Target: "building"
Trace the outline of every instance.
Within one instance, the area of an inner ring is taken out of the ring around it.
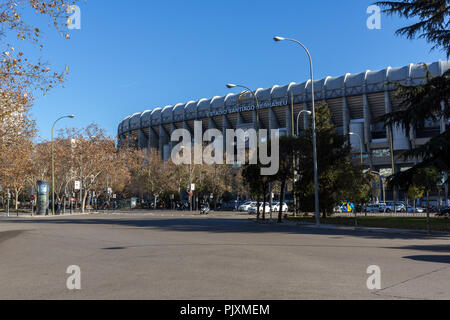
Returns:
[[[366,165],[379,172],[388,171],[392,168],[390,133],[382,123],[376,121],[379,117],[396,109],[399,103],[395,97],[393,81],[412,85],[421,83],[427,75],[423,65],[411,65],[395,68],[390,67],[379,71],[367,71],[357,74],[348,74],[338,77],[328,77],[314,82],[316,102],[326,102],[331,109],[333,122],[337,127],[339,132],[346,136],[351,132],[356,134],[349,137],[356,159],[360,156],[361,141]],[[257,110],[253,95],[232,93],[226,96],[204,99],[158,108],[129,116],[120,123],[118,131],[119,144],[130,142],[140,149],[154,148],[160,151],[164,160],[168,159],[174,144],[170,142],[171,133],[177,129],[184,128],[194,132],[194,121],[202,121],[204,131],[213,128],[221,130],[243,128],[241,129],[256,128]],[[282,135],[294,134],[292,111],[293,102],[295,119],[300,110],[311,110],[311,80],[304,83],[292,83],[288,85],[256,90],[259,103],[260,128],[265,129],[279,129]],[[417,145],[424,144],[432,137],[444,131],[449,124],[447,120],[436,122],[429,122],[424,130],[407,135],[401,127],[393,127],[392,136],[396,170],[410,167],[415,163],[401,159],[399,155]],[[433,76],[441,75],[450,68],[450,61],[439,61],[428,65],[429,70]],[[300,126],[301,131],[308,126],[308,117],[303,117]]]

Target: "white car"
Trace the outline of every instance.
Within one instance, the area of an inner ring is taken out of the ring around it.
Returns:
[[[241,212],[248,212],[249,208],[253,205],[256,206],[256,202],[248,201],[242,204],[242,205],[238,207],[238,211]]]
[[[257,206],[256,202],[248,209],[248,213],[251,214],[257,214]],[[265,211],[266,213],[270,213],[270,207],[268,203],[266,203],[265,206]],[[260,203],[259,208],[259,213],[262,214],[264,209],[264,207],[262,203]]]
[[[279,212],[280,210],[280,202],[277,202],[272,205],[272,212]],[[289,208],[287,204],[283,202],[282,208],[282,212],[285,213],[289,211]]]
[[[408,212],[411,213],[424,213],[425,211],[426,210],[420,207],[416,207],[414,211],[414,207],[408,207]]]

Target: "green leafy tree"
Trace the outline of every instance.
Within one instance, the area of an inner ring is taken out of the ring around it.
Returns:
[[[416,212],[417,203],[417,199],[423,197],[424,193],[425,193],[425,189],[423,186],[414,184],[412,184],[406,189],[407,191],[407,195],[414,200],[413,207],[414,205],[414,212]]]
[[[413,179],[413,185],[415,185],[422,188],[426,196],[427,202],[427,228],[430,232],[430,211],[429,198],[430,192],[437,191],[438,185],[442,178],[442,176],[436,168],[432,167],[426,167],[418,170]]]
[[[401,124],[408,134],[411,129],[418,130],[424,128],[426,121],[450,117],[450,69],[441,76],[432,77],[427,68],[426,82],[416,86],[397,84],[397,96],[401,102],[398,110],[382,118],[389,126]],[[399,29],[396,34],[406,36],[411,39],[416,38],[424,38],[434,45],[434,49],[442,48],[450,57],[450,31],[449,27],[450,7],[450,0],[404,0],[400,1],[381,1],[376,3],[385,8],[385,13],[392,14],[397,14],[404,18],[418,21],[409,26]],[[424,168],[434,167],[443,172],[450,172],[450,131],[446,130],[441,134],[433,138],[427,143],[404,154],[405,158],[413,157],[422,161],[408,171],[396,174],[389,182],[393,186],[410,185],[414,175]]]
[[[298,146],[298,139],[293,137],[281,137],[279,141],[279,146],[280,164],[278,173],[273,177],[273,180],[279,182],[280,186],[280,203],[283,203],[285,199],[285,193],[286,187],[288,180],[293,178],[294,173],[294,162],[293,162],[295,151]],[[278,223],[282,223],[283,208],[281,204],[278,215]]]
[[[260,215],[259,209],[262,199],[263,207],[263,212],[262,219],[265,220],[265,204],[267,200],[267,195],[269,191],[269,185],[273,180],[273,176],[265,176],[261,175],[261,170],[262,166],[259,164],[252,164],[244,166],[242,173],[243,180],[250,190],[250,193],[257,197],[257,218],[259,221]]]
[[[443,76],[432,77],[427,68],[427,71],[427,80],[421,85],[417,86],[397,84],[396,96],[400,101],[399,110],[393,112],[382,117],[387,125],[395,125],[400,124],[405,130],[408,135],[413,128],[415,131],[423,129],[428,120],[436,121],[442,117],[446,118],[450,117],[450,70],[446,72]],[[400,185],[402,180],[407,179],[419,169],[432,166],[437,168],[442,171],[450,171],[450,131],[446,130],[445,132],[433,138],[425,144],[418,147],[404,154],[405,158],[414,158],[423,159],[420,163],[410,170],[397,174],[393,180],[395,185]]]
[[[355,183],[352,181],[347,181],[347,174],[350,167],[353,173],[353,166],[350,162],[351,151],[350,147],[346,142],[346,138],[336,132],[336,128],[331,122],[331,112],[326,104],[318,104],[316,110],[317,147],[319,174],[319,191],[320,209],[324,218],[333,213],[333,209],[338,205],[345,193],[346,188],[350,187]],[[298,172],[300,177],[296,184],[296,189],[300,199],[300,209],[305,212],[310,212],[314,211],[315,196],[314,189],[314,181],[312,135],[312,129],[307,129],[303,137],[299,137],[297,149],[297,156],[299,160],[299,168]]]
[[[397,30],[397,35],[405,36],[409,39],[419,38],[423,38],[434,45],[433,49],[437,49],[441,48],[446,51],[447,57],[450,56],[450,29],[449,31],[450,4],[450,0],[403,0],[399,1],[379,1],[376,4],[385,8],[384,12],[391,15],[398,15],[403,18],[418,20],[418,21],[409,26]]]

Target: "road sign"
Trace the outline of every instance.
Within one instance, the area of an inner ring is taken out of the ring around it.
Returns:
[[[33,195],[30,196],[30,201],[34,202],[35,198],[35,196]]]
[[[195,184],[191,184],[191,188],[190,189],[191,191],[195,191]]]
[[[80,190],[81,188],[81,182],[79,181],[75,181],[74,189],[76,190]]]

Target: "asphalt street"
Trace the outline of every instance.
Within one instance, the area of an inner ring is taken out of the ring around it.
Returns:
[[[274,299],[450,299],[450,237],[445,235],[433,236],[377,233],[347,230],[320,230],[291,225],[257,224],[246,216],[229,214],[205,217],[187,214],[183,216],[178,213],[115,215],[97,215],[66,217],[16,218],[0,218],[0,299],[213,299],[249,299],[253,300]],[[67,267],[76,265],[81,269],[81,290],[69,290],[65,284],[68,278]],[[374,265],[381,268],[381,290],[367,289],[368,267]]]

